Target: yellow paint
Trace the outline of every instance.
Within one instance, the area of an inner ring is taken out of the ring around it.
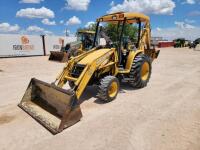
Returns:
[[[125,70],[121,71],[119,71],[119,73],[126,74],[130,72],[134,58],[139,54],[144,52],[142,50],[138,50],[136,51],[130,51],[128,56],[126,65]]]
[[[110,86],[108,90],[108,93],[109,97],[113,98],[114,97],[115,97],[118,91],[118,85],[116,81],[113,81]]]
[[[87,68],[84,73],[81,74],[81,77],[79,77],[79,81],[76,82],[77,85],[78,83],[78,89],[77,87],[76,93],[77,99],[79,99],[87,85],[88,85],[88,83],[92,76],[95,71],[96,67],[95,63],[93,62],[90,67]]]
[[[141,77],[143,81],[146,81],[148,79],[149,75],[149,73],[150,67],[148,62],[144,62],[141,69]]]
[[[103,16],[97,19],[97,21],[104,22],[108,22],[117,23],[117,21],[123,21],[125,17],[127,20],[126,24],[127,23],[136,23],[137,21],[138,20],[132,18],[140,18],[141,22],[149,22],[150,20],[151,19],[147,16],[143,14],[139,13],[131,13],[117,12],[119,13],[110,14]],[[128,20],[128,19],[132,19],[133,20]]]
[[[79,30],[78,33],[84,33],[91,34],[95,34],[95,32],[94,31],[84,30]]]
[[[77,81],[77,78],[74,78],[69,76],[65,76],[65,80],[66,79],[69,81]]]
[[[91,53],[86,56],[81,60],[77,63],[80,64],[86,64],[84,65],[89,64],[96,60],[100,57],[104,55],[110,51],[112,50],[110,49],[99,49],[101,50],[97,50]]]

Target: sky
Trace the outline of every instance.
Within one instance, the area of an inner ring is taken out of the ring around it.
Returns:
[[[38,34],[60,35],[65,35],[66,29],[70,34],[74,34],[78,28],[87,26],[94,22],[99,17],[106,14],[116,12],[122,11],[127,12],[138,12],[143,13],[151,17],[151,22],[152,32],[153,36],[160,36],[165,38],[171,40],[175,38],[183,37],[187,39],[193,40],[200,37],[200,0],[0,0],[0,33],[9,34],[33,34],[40,35]]]

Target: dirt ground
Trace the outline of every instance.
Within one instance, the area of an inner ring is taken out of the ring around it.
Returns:
[[[81,106],[83,117],[81,121],[57,135],[53,135],[47,130],[18,107],[17,106],[23,95],[31,78],[34,77],[47,82],[51,82],[55,79],[57,74],[61,71],[64,64],[53,62],[49,62],[47,57],[34,57],[18,58],[0,59],[0,150],[17,150],[38,149],[47,150],[51,149],[62,150],[124,150],[200,150],[200,51],[194,51],[186,48],[182,49],[165,48],[161,50],[159,58],[153,62],[153,67],[151,79],[147,87],[137,90],[133,90],[126,84],[121,85],[121,89],[115,101],[105,104],[100,102],[96,97],[96,88],[88,87],[81,98],[84,101]]]

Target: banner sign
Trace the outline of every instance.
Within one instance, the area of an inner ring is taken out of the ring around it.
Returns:
[[[44,51],[42,37],[38,35],[23,35],[5,34],[0,34],[0,57],[8,57],[27,56],[42,56],[44,55]],[[77,38],[73,36],[73,37],[52,36],[51,36],[45,36],[44,41],[46,49],[46,54],[49,55],[50,53],[50,51],[60,51],[62,47],[63,46],[64,46],[68,43],[76,41]]]
[[[68,43],[76,41],[76,37],[64,37],[60,36],[62,37],[58,36],[45,36],[45,40],[46,50],[47,55],[51,54],[50,53],[50,51],[60,51],[62,47],[63,46],[64,46]]]
[[[43,46],[41,37],[40,36],[24,35],[14,35],[4,34],[0,34],[0,57],[8,57],[23,56],[27,56],[42,55],[44,54],[43,50]]]

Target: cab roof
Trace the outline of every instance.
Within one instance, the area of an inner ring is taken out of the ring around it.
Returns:
[[[123,21],[126,17],[127,22],[125,22],[130,24],[138,22],[140,20],[141,22],[145,22],[146,23],[150,21],[150,18],[147,16],[141,13],[137,13],[131,12],[127,13],[123,12],[116,12],[118,13],[114,13],[106,15],[105,15],[97,19],[97,21],[102,22],[110,22],[115,23],[115,22],[117,23],[119,21]]]
[[[95,34],[95,32],[94,31],[84,30],[79,30],[78,33],[84,33],[91,34]]]

